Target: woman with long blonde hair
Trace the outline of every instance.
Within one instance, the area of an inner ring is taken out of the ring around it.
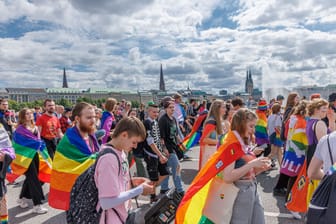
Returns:
[[[223,128],[223,117],[226,111],[226,106],[224,101],[222,100],[216,99],[218,100],[213,101],[210,107],[209,112],[206,119],[204,123],[204,127],[202,135],[200,141],[200,153],[199,168],[200,170],[212,155],[213,155],[217,148],[217,145],[220,134],[221,135],[224,133]]]

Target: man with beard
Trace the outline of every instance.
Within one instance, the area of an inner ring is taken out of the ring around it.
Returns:
[[[72,112],[72,119],[74,122],[74,127],[68,129],[58,145],[56,150],[53,162],[50,182],[49,205],[54,208],[64,210],[69,210],[70,192],[75,181],[80,174],[81,174],[95,162],[96,154],[99,150],[99,145],[94,135],[96,114],[93,106],[84,102],[76,104]]]
[[[52,99],[47,99],[44,101],[44,105],[45,113],[43,114],[37,119],[36,124],[38,127],[38,129],[42,139],[45,141],[50,157],[53,159],[57,144],[57,139],[63,137],[63,134],[61,130],[59,121],[57,117],[55,115],[55,103]]]

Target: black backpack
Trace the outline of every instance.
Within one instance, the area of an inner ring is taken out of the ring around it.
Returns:
[[[72,224],[95,224],[99,223],[100,218],[102,214],[102,209],[101,207],[98,212],[96,208],[98,201],[98,190],[96,186],[94,178],[95,170],[98,161],[100,157],[108,153],[111,153],[115,155],[118,161],[119,167],[119,175],[120,173],[120,161],[118,155],[113,150],[110,145],[106,144],[98,154],[97,158],[94,164],[78,177],[71,191],[70,198],[70,204],[69,209],[66,214],[67,223]]]
[[[307,214],[307,224],[315,224],[317,223],[322,224],[326,224],[335,223],[336,217],[336,172],[332,169],[330,170],[334,171],[325,175],[319,184],[313,195],[309,205],[309,208]],[[331,164],[335,164],[334,163],[331,150],[329,140],[329,134],[327,140]]]

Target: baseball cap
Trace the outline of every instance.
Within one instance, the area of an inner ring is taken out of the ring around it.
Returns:
[[[151,101],[150,100],[147,104],[148,107],[156,107],[154,108],[158,107],[157,103],[156,105],[155,102]]]

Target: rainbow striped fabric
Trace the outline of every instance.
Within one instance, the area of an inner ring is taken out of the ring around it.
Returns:
[[[3,224],[7,224],[8,222],[8,215],[1,215],[0,218],[0,223]]]
[[[194,179],[191,184],[189,188],[183,198],[177,210],[176,214],[175,223],[178,224],[194,224],[198,223],[207,217],[202,216],[202,211],[207,197],[210,184],[215,176],[220,172],[226,167],[244,155],[244,153],[239,142],[234,133],[231,131],[227,133],[227,134],[223,144],[210,159]]]
[[[46,145],[45,145],[44,141],[40,139],[32,133],[26,128],[22,125],[19,125],[13,134],[13,146],[15,150],[16,157],[10,165],[11,169],[11,174],[7,175],[7,179],[11,182],[26,172],[37,152],[39,156],[39,172],[38,177],[40,181],[45,182],[50,182],[50,177],[51,171],[52,161],[47,151]]]
[[[86,143],[80,135],[78,129],[75,127],[68,129],[64,136],[58,145],[54,158],[53,163],[50,182],[49,205],[54,208],[64,210],[69,210],[70,191],[78,176],[91,166],[95,161],[97,156],[95,152],[98,152],[99,148],[96,138],[92,135],[89,136],[94,146],[94,152],[92,153]]]
[[[267,145],[269,142],[269,140],[267,132],[267,120],[266,113],[267,112],[258,110],[257,109],[256,114],[258,118],[255,128],[255,133],[256,141],[257,145],[261,145],[266,143]]]
[[[308,142],[306,134],[306,120],[302,116],[296,115],[291,115],[289,122],[289,128],[287,140],[286,149],[281,166],[280,172],[292,177],[297,175],[304,163],[305,158],[305,154],[308,146]]]
[[[283,146],[283,141],[281,139],[280,134],[281,134],[279,129],[277,127],[275,130],[275,134],[274,145],[279,146],[279,147]]]
[[[194,124],[190,133],[184,138],[183,143],[183,144],[186,148],[188,150],[197,144],[198,144],[202,134],[202,130],[203,128],[202,126],[207,116],[207,111],[203,112],[205,113],[200,114],[200,116],[198,116]]]

